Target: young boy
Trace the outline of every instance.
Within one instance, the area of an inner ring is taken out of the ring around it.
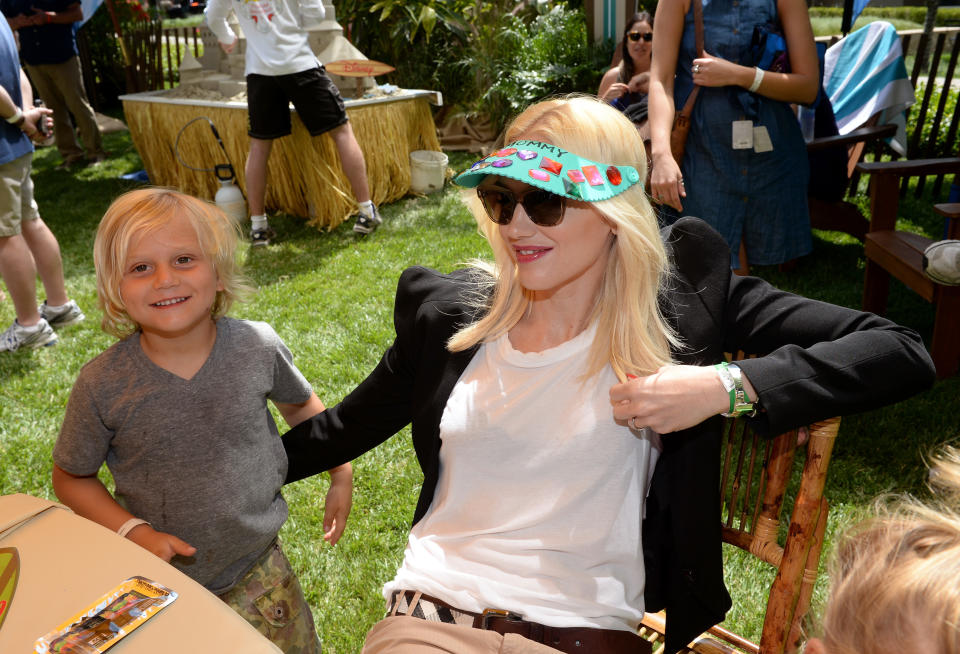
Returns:
[[[325,409],[270,325],[224,317],[234,300],[246,292],[235,257],[238,235],[230,219],[216,207],[174,191],[144,188],[119,197],[106,212],[96,235],[94,257],[104,330],[122,339],[83,367],[72,391],[54,454],[53,484],[58,497],[75,512],[125,536],[174,565],[219,596],[286,652],[320,652],[311,612],[277,539],[288,510],[280,491],[288,463],[267,403],[269,398],[291,426]],[[352,470],[347,464],[332,470],[324,518],[325,538],[335,544],[342,533],[351,504]],[[96,476],[105,460],[117,487],[115,500]]]
[[[300,118],[311,135],[316,136],[329,132],[338,150],[344,172],[350,183],[359,206],[359,213],[353,228],[355,232],[366,234],[375,230],[382,221],[370,197],[364,158],[347,118],[343,101],[337,89],[310,48],[307,36],[300,23],[300,14],[315,20],[321,20],[325,11],[321,0],[303,0],[299,3],[288,0],[209,0],[205,10],[206,21],[227,54],[234,49],[238,38],[225,19],[233,8],[246,37],[245,63],[247,80],[250,150],[245,169],[248,199],[250,204],[252,245],[268,245],[273,234],[264,211],[266,180],[266,167],[274,139],[291,134],[289,103],[293,103]]]

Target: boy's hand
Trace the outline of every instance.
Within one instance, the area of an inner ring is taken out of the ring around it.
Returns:
[[[154,530],[150,525],[144,524],[135,527],[127,534],[128,538],[168,563],[177,555],[189,557],[196,553],[196,548],[175,536],[171,534]]]
[[[236,36],[232,42],[228,43],[219,42],[219,44],[226,54],[230,54],[234,49],[238,40]]]
[[[347,463],[330,470],[331,484],[325,499],[325,503],[323,527],[325,532],[324,539],[332,545],[336,545],[344,530],[346,522],[352,506],[352,469],[351,464]]]

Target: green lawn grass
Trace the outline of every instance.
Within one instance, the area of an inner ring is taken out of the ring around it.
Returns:
[[[298,218],[281,215],[270,221],[279,234],[275,246],[247,252],[247,272],[260,291],[252,301],[236,308],[232,315],[271,322],[290,348],[297,363],[324,402],[334,405],[372,369],[393,337],[391,314],[396,281],[403,268],[419,263],[447,271],[489,251],[453,187],[426,197],[409,197],[381,208],[385,224],[367,238],[354,235],[349,222],[330,232],[318,232]],[[63,331],[56,348],[0,354],[0,494],[22,492],[54,499],[50,481],[51,453],[72,383],[82,365],[114,341],[100,331],[91,254],[95,227],[111,199],[134,185],[117,177],[143,166],[126,133],[105,135],[112,158],[100,167],[68,172],[55,170],[59,155],[50,148],[37,152],[34,175],[41,212],[61,242],[69,291],[87,313],[88,321]],[[383,614],[380,586],[392,577],[400,561],[421,478],[406,430],[355,461],[355,505],[343,540],[333,549],[322,542],[322,503],[328,482],[325,476],[299,482],[285,489],[291,515],[282,533],[286,549],[302,581],[328,654],[357,653],[368,628]],[[867,511],[873,496],[889,491],[923,492],[923,455],[939,444],[960,437],[960,376],[940,382],[927,393],[895,406],[844,419],[826,489],[833,506],[828,527],[830,537]],[[816,233],[814,252],[789,274],[762,267],[756,273],[789,290],[851,307],[859,306],[863,272],[862,245],[840,234]],[[771,574],[734,555],[728,557],[727,577],[737,605],[727,623],[756,637],[764,608],[764,588]],[[895,283],[890,306],[890,317],[930,335],[932,308]],[[938,237],[938,224],[927,197],[903,202],[912,228]],[[4,327],[14,318],[9,299],[0,305],[0,326]],[[473,159],[469,155],[451,153],[451,168],[462,169]],[[815,601],[822,601],[824,585],[821,577]]]

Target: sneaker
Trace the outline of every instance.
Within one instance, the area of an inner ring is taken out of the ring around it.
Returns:
[[[52,328],[59,328],[77,323],[85,319],[85,315],[75,301],[71,300],[64,306],[55,310],[51,309],[45,301],[39,309],[41,316]]]
[[[98,152],[86,158],[86,165],[91,165],[96,166],[102,163],[107,160],[108,156],[106,152]]]
[[[361,211],[358,215],[356,221],[353,227],[353,231],[359,233],[368,234],[374,231],[382,223],[382,219],[379,214],[376,205],[373,205],[373,212],[369,217]]]
[[[250,235],[251,245],[255,247],[270,245],[272,239],[276,236],[275,231],[268,227],[267,228],[258,230],[251,230]]]
[[[15,319],[11,326],[0,336],[0,351],[15,351],[22,347],[32,349],[56,344],[58,338],[51,326],[41,317],[38,330],[27,332]]]

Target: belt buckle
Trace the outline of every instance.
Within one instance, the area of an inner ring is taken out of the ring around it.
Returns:
[[[496,618],[502,618],[510,621],[519,622],[523,622],[523,616],[519,614],[510,611],[488,608],[487,608],[482,611],[480,628],[483,630],[489,630],[489,620]]]

